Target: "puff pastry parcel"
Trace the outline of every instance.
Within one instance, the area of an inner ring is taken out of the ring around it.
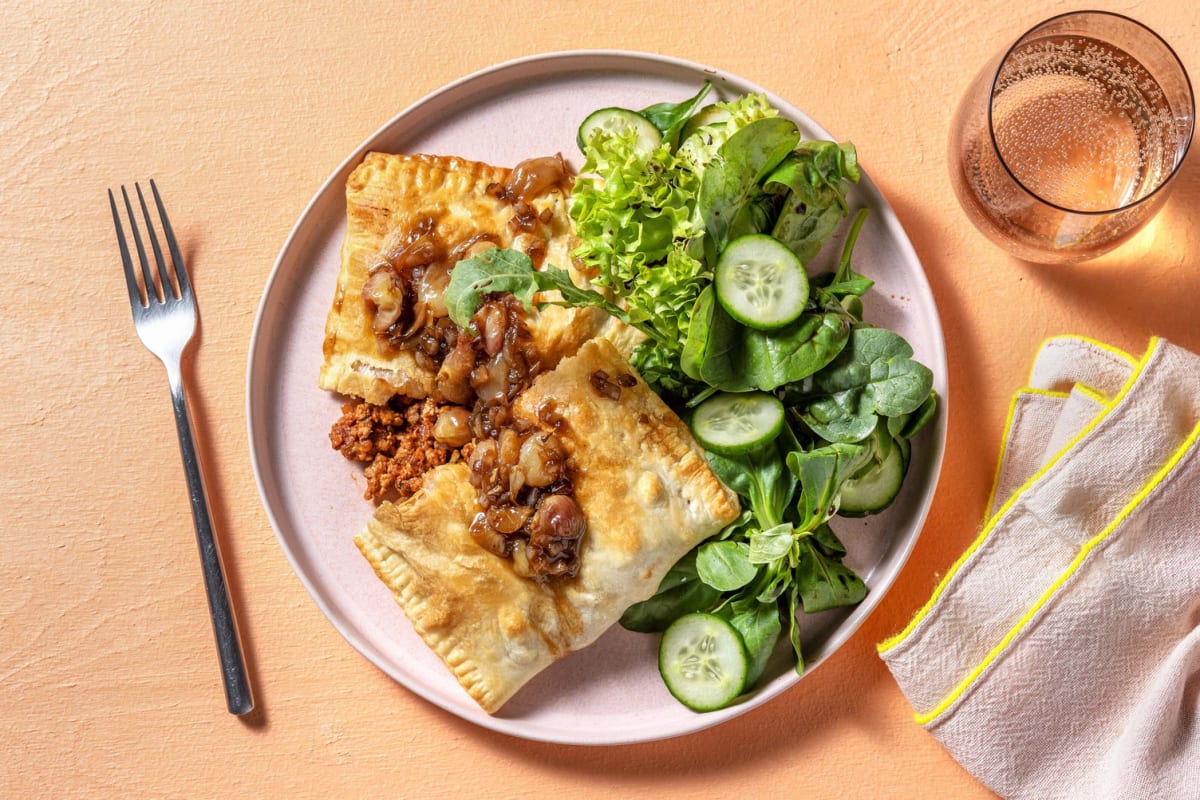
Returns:
[[[488,188],[505,185],[513,170],[452,157],[371,153],[352,173],[347,182],[347,227],[335,297],[327,319],[320,387],[380,404],[397,394],[420,400],[433,392],[436,371],[420,367],[409,349],[384,350],[375,334],[362,294],[371,269],[405,234],[426,219],[432,221],[437,237],[450,248],[484,234],[500,247],[543,252],[545,261],[569,270],[578,284],[586,279],[574,269],[570,253],[573,244],[565,190],[556,188],[528,201],[540,219],[535,232],[513,225],[514,207]],[[530,313],[529,328],[545,366],[551,366],[599,331],[606,318],[598,309],[571,309],[554,306]]]
[[[737,497],[716,478],[683,422],[639,379],[613,399],[593,389],[588,380],[598,369],[615,376],[634,372],[609,341],[597,338],[541,376],[513,404],[514,417],[544,425],[548,406],[553,408],[557,435],[573,461],[574,496],[587,521],[587,532],[580,546],[580,568],[575,578],[540,582],[517,576],[510,561],[482,549],[467,532],[478,509],[466,464],[443,465],[427,473],[422,489],[401,504],[384,503],[355,542],[383,581],[392,589],[418,634],[442,658],[466,691],[489,713],[494,713],[527,681],[552,662],[591,643],[616,621],[627,607],[652,595],[666,571],[695,545],[717,532],[738,515]]]

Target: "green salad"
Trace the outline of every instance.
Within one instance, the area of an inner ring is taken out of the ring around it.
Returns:
[[[536,271],[529,257],[515,250],[493,249],[456,265],[445,297],[451,318],[465,328],[486,293],[508,291],[530,305],[538,292],[559,291],[563,306],[598,306],[646,335],[630,359],[645,381],[687,421],[718,477],[742,498],[742,516],[688,554],[667,573],[656,594],[626,610],[620,623],[629,630],[662,633],[659,668],[671,693],[694,710],[726,707],[755,685],[780,637],[788,636],[799,673],[804,670],[799,611],[810,613],[859,603],[868,592],[863,580],[842,562],[847,552],[829,523],[836,516],[861,516],[882,511],[897,496],[909,464],[911,438],[934,416],[937,402],[931,371],[913,359],[913,350],[901,336],[864,320],[863,297],[874,283],[852,265],[853,250],[867,210],[851,214],[846,194],[860,176],[853,144],[807,139],[759,94],[707,104],[708,83],[691,99],[642,109],[604,108],[586,117],[577,136],[585,160],[574,188],[570,213],[581,243],[574,254],[595,276],[588,287],[575,286],[566,270],[548,264]],[[834,270],[812,275],[812,262],[843,224],[849,225]]]

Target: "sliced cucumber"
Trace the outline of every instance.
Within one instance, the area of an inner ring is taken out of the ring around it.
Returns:
[[[725,619],[708,613],[696,612],[682,616],[669,626],[663,635],[659,650],[659,670],[670,693],[687,707],[697,711],[711,711],[727,706],[744,691],[748,667],[748,659],[743,641],[737,630]]]
[[[845,516],[865,516],[882,511],[892,503],[900,491],[908,467],[910,448],[908,440],[898,439],[893,442],[882,462],[862,475],[847,481],[843,484],[840,497],[839,513]]]
[[[693,134],[701,128],[707,126],[723,125],[730,119],[731,115],[728,111],[714,104],[710,104],[702,108],[689,118],[682,128],[679,139],[681,143],[685,141]]]
[[[636,146],[639,151],[648,155],[661,143],[661,132],[648,120],[633,110],[613,107],[598,110],[587,116],[577,131],[577,143],[581,150],[585,152],[590,141],[601,130],[614,134],[620,134],[629,129],[636,131]]]
[[[731,393],[722,392],[714,395],[699,405],[692,414],[691,429],[697,441],[706,448],[718,454],[731,455],[746,452],[774,440],[781,432],[784,422],[784,406],[776,396],[765,392]]]
[[[717,299],[733,318],[750,327],[763,330],[779,329],[797,319],[805,309],[809,294],[808,277],[801,262],[791,250],[781,242],[766,234],[748,234],[732,241],[719,256],[714,273],[714,285]]]

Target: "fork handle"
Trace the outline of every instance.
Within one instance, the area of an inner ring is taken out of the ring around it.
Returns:
[[[194,440],[194,436],[180,370],[167,367],[183,464],[186,476],[200,554],[207,597],[219,655],[228,709],[232,714],[242,715],[252,711],[254,704],[236,621],[232,609],[218,545],[214,534],[208,500]]]

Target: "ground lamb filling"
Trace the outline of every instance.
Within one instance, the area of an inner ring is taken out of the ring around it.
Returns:
[[[421,367],[437,371],[433,396],[419,401],[397,396],[383,406],[360,401],[347,403],[330,433],[331,445],[349,459],[366,463],[367,499],[404,499],[418,490],[428,469],[465,458],[480,509],[469,529],[473,539],[490,552],[512,560],[516,573],[537,580],[574,577],[578,572],[580,543],[586,531],[586,520],[574,497],[571,462],[556,433],[558,423],[550,409],[543,409],[537,422],[514,419],[510,405],[543,369],[518,300],[507,294],[488,295],[472,319],[472,331],[463,331],[449,319],[442,297],[452,265],[495,245],[496,237],[482,232],[450,248],[437,235],[433,219],[421,219],[371,270],[362,294],[381,348],[410,351]],[[561,161],[542,160],[517,168],[510,186],[495,187],[496,195],[514,204],[513,226],[531,230],[542,220],[529,215],[530,186],[536,184],[539,190],[562,178]]]

